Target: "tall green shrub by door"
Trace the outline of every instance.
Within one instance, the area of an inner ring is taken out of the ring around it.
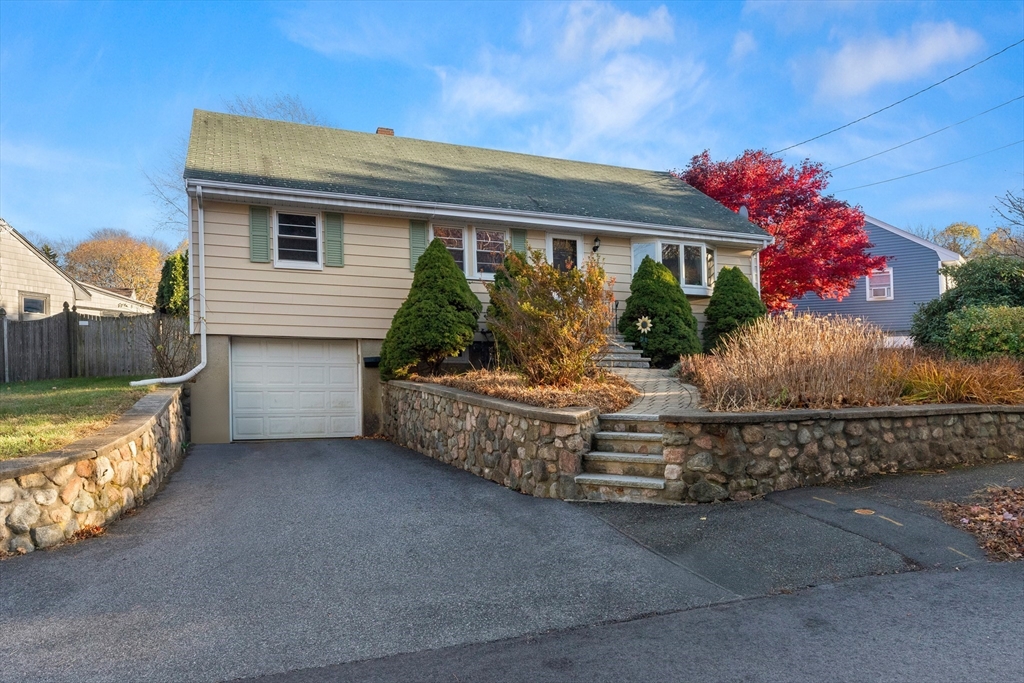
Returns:
[[[753,285],[739,269],[734,267],[725,267],[718,275],[713,293],[705,312],[706,321],[702,332],[704,351],[709,352],[716,348],[724,337],[762,317],[767,313],[767,309]]]

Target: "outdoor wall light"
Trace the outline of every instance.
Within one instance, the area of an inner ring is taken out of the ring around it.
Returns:
[[[597,253],[601,245],[601,242],[599,237],[595,237],[593,244],[593,252]]]

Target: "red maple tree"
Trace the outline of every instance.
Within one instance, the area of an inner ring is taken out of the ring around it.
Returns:
[[[812,291],[823,298],[844,298],[858,279],[872,270],[885,267],[885,257],[868,255],[871,245],[864,227],[864,211],[831,196],[822,196],[830,177],[821,164],[806,160],[793,167],[766,152],[749,150],[734,160],[713,162],[707,150],[692,158],[686,169],[676,176],[736,212],[745,205],[749,212],[749,219],[775,237],[775,243],[760,252],[762,301],[773,311],[795,308],[790,301]]]

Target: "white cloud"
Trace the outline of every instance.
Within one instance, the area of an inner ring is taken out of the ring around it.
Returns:
[[[739,31],[736,35],[734,39],[729,61],[733,63],[739,62],[757,49],[757,43],[751,31]]]
[[[406,57],[412,48],[422,42],[422,36],[415,30],[406,25],[401,26],[377,16],[349,12],[347,7],[322,4],[312,4],[290,13],[279,21],[279,27],[290,41],[328,56],[352,55],[371,58],[398,59]]]
[[[449,109],[461,111],[468,116],[488,115],[507,116],[523,113],[530,108],[529,98],[510,84],[490,74],[459,74],[451,77],[444,69],[437,71],[441,77],[443,90],[442,97],[444,103]]]
[[[826,97],[849,97],[865,94],[880,84],[905,82],[928,74],[937,66],[958,60],[976,51],[983,43],[981,36],[974,31],[948,21],[940,23],[924,23],[915,25],[910,31],[891,37],[882,37],[848,42],[826,62],[818,87],[819,94]]]
[[[116,168],[117,164],[97,159],[92,159],[75,152],[58,148],[23,142],[13,142],[8,139],[0,141],[0,160],[3,166],[61,173],[83,168],[102,169]]]
[[[567,11],[567,18],[559,51],[563,58],[575,58],[583,56],[601,57],[607,53],[637,46],[649,40],[668,42],[674,38],[673,21],[666,7],[661,6],[653,10],[645,17],[619,11],[610,4],[585,1],[569,4]]]

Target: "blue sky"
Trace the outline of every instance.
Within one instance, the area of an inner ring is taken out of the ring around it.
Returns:
[[[993,2],[461,3],[23,3],[4,0],[0,12],[0,214],[17,228],[47,238],[74,238],[108,226],[151,236],[160,220],[142,171],[160,171],[187,133],[193,108],[221,110],[236,96],[294,95],[334,127],[371,132],[378,126],[394,127],[398,135],[659,170],[680,168],[706,147],[715,159],[734,157],[747,148],[782,149],[892,103],[1024,38],[1024,1]],[[783,154],[792,163],[807,156],[830,167],[860,159],[1024,95],[1024,44],[880,115]],[[997,224],[991,210],[995,196],[1024,186],[1024,145],[1015,145],[945,169],[836,195],[899,227],[935,226],[966,219],[988,229]],[[1019,99],[993,112],[882,156],[836,171],[829,190],[853,188],[955,161],[1024,139],[1024,100]]]

